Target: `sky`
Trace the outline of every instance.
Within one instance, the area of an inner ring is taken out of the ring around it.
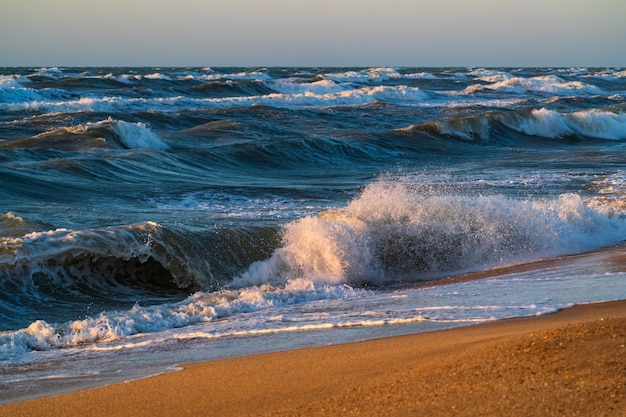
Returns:
[[[0,66],[247,66],[393,66],[398,67],[477,66],[524,67],[547,66],[626,67],[626,0],[325,0],[0,0]]]

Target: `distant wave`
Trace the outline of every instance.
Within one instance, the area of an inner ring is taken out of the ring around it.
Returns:
[[[108,147],[132,149],[138,148],[167,150],[168,145],[159,138],[146,124],[140,122],[134,123],[110,119],[62,128],[41,133],[31,138],[18,139],[0,144],[9,147],[37,147],[73,150]]]
[[[498,73],[480,76],[479,79],[488,84],[475,84],[467,87],[461,94],[472,94],[482,90],[491,90],[511,93],[522,94],[528,92],[537,92],[555,94],[568,94],[572,93],[585,94],[602,94],[603,92],[600,88],[578,81],[567,81],[555,75],[541,76],[526,78],[512,76],[506,73]]]
[[[553,139],[571,137],[612,140],[626,140],[626,114],[609,110],[593,109],[567,113],[542,108],[530,111],[516,112],[488,112],[478,116],[472,116],[447,120],[440,120],[409,126],[397,131],[404,132],[423,132],[451,136],[470,141],[503,138],[504,134],[500,132],[503,127],[529,136]]]
[[[498,106],[506,107],[521,94],[530,94],[542,98],[551,95],[564,97],[573,96],[619,96],[623,90],[611,91],[611,84],[623,80],[619,71],[590,72],[576,75],[576,80],[567,79],[573,74],[523,76],[511,71],[479,69],[474,70],[446,69],[424,71],[390,68],[370,68],[341,71],[307,71],[300,73],[263,69],[234,72],[209,70],[152,72],[148,69],[118,73],[104,72],[100,75],[65,72],[61,70],[41,70],[34,74],[13,74],[0,77],[0,110],[13,113],[97,112],[107,113],[135,111],[177,112],[183,110],[207,110],[259,106],[294,109],[368,105],[377,102],[400,106],[422,106],[461,107],[469,105]],[[595,84],[588,82],[593,77]],[[497,92],[501,97],[493,97]]]
[[[360,106],[369,104],[379,101],[399,105],[413,105],[427,99],[428,95],[416,87],[396,86],[376,86],[353,89],[337,89],[332,92],[322,92],[319,87],[313,87],[317,92],[308,91],[288,94],[278,93],[270,93],[262,95],[234,95],[225,97],[209,98],[200,98],[192,96],[183,96],[144,98],[105,97],[99,98],[84,97],[68,100],[21,100],[16,103],[0,103],[0,110],[12,112],[78,112],[82,111],[95,112],[119,112],[142,109],[147,111],[156,108],[163,112],[177,111],[190,108],[223,109],[237,107],[266,106],[280,108],[318,108],[342,106]],[[295,91],[296,87],[287,88],[284,84],[281,89]]]

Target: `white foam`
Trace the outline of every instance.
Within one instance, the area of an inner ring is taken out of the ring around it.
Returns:
[[[111,73],[109,73],[105,75],[100,78],[106,79],[110,79],[126,84],[132,84],[135,82],[134,81],[138,80],[138,77],[133,75],[128,74],[124,74],[117,76],[116,76]]]
[[[281,80],[271,84],[272,89],[284,94],[318,94],[316,95],[337,93],[348,90],[353,88],[349,85],[337,83],[331,80],[321,80],[310,83],[294,82],[294,80]]]
[[[502,122],[509,127],[529,135],[551,138],[557,138],[572,135],[579,135],[594,138],[614,140],[626,140],[626,114],[592,109],[569,113],[561,113],[543,108],[532,111],[532,117],[523,119],[516,119],[502,118]]]
[[[33,350],[45,351],[55,350],[58,357],[82,351],[116,352],[123,350],[147,349],[173,341],[199,339],[203,351],[211,349],[210,341],[227,337],[256,336],[338,328],[384,326],[402,324],[424,324],[423,330],[449,327],[453,324],[469,324],[504,318],[546,314],[574,304],[621,299],[626,296],[626,273],[593,273],[594,261],[587,265],[582,258],[556,267],[499,276],[491,279],[421,288],[409,288],[390,291],[356,290],[344,285],[327,285],[315,284],[308,280],[292,280],[282,288],[267,285],[209,293],[197,293],[180,302],[147,307],[137,305],[130,310],[104,313],[96,317],[55,325],[39,320],[22,330],[0,333],[0,359],[9,361],[34,359],[24,355]],[[257,349],[265,342],[255,339]],[[256,349],[251,346],[247,353],[254,353]]]
[[[559,77],[553,75],[533,77],[529,78],[498,76],[490,75],[489,77],[480,77],[491,83],[489,84],[476,84],[468,87],[460,93],[463,94],[472,94],[485,89],[518,94],[523,94],[527,92],[538,92],[564,95],[565,94],[602,94],[603,92],[600,88],[577,81],[566,81]]]
[[[153,80],[171,80],[171,78],[161,73],[154,73],[150,74],[147,74],[142,76],[142,78]]]
[[[8,109],[16,103],[20,103],[26,101],[33,101],[41,99],[41,95],[35,90],[24,86],[23,83],[28,83],[29,80],[23,77],[15,75],[10,75],[8,76],[0,76],[0,108]]]
[[[359,291],[343,286],[333,287],[295,280],[282,288],[266,286],[246,288],[209,293],[197,292],[181,302],[143,307],[136,304],[131,310],[103,313],[96,317],[72,321],[59,325],[52,325],[42,320],[38,320],[25,329],[12,332],[0,333],[0,354],[11,355],[32,350],[43,350],[114,341],[137,334],[157,332],[202,323],[212,323],[218,320],[223,320],[237,314],[268,310],[319,300],[341,299],[358,295]],[[229,335],[228,331],[220,328],[218,322],[215,330],[221,330],[220,336]],[[253,326],[248,332],[260,331]]]
[[[46,67],[38,69],[35,73],[35,75],[40,76],[58,79],[60,77],[63,75],[63,71],[57,67],[53,67],[45,68]]]
[[[237,73],[223,73],[213,72],[206,74],[201,74],[195,79],[206,81],[231,80],[252,80],[269,81],[274,80],[266,72],[260,71],[245,71]]]
[[[122,121],[113,121],[113,131],[116,132],[123,144],[130,149],[139,148],[147,148],[164,150],[169,147],[145,124],[140,122],[133,123]]]
[[[154,200],[154,204],[161,210],[181,210],[200,211],[205,213],[206,218],[222,219],[226,218],[235,219],[252,219],[256,220],[265,219],[294,219],[317,213],[328,208],[328,201],[325,200],[317,204],[311,201],[285,199],[277,196],[258,197],[253,199],[244,195],[235,195],[231,193],[211,192],[207,191],[188,194],[175,201],[170,196],[164,201]]]
[[[515,78],[514,76],[507,72],[502,71],[481,69],[470,72],[470,74],[476,77],[476,79],[480,80],[485,82],[492,83],[504,82]]]
[[[600,188],[598,193],[606,195],[609,194],[622,195],[626,196],[626,171],[618,170],[618,171],[600,180],[591,181]]]
[[[402,76],[398,71],[392,68],[382,67],[377,68],[371,68],[366,70],[356,71],[349,71],[338,73],[330,73],[324,74],[324,77],[331,80],[339,82],[380,82],[388,80],[401,78]]]

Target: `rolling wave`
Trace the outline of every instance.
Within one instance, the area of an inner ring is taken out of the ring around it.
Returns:
[[[602,94],[603,92],[600,88],[578,81],[567,81],[555,75],[541,76],[526,78],[512,76],[500,73],[501,74],[480,77],[480,80],[484,81],[488,84],[476,84],[469,86],[459,94],[472,94],[482,90],[488,90],[505,92],[510,93],[523,94],[529,92],[536,92],[554,94],[570,94],[574,93],[581,94]]]
[[[519,133],[531,137],[554,139],[570,138],[585,139],[626,140],[626,114],[612,109],[594,109],[563,113],[543,108],[529,111],[489,112],[476,116],[460,117],[447,120],[438,120],[410,126],[397,130],[401,132],[422,132],[453,137],[469,141],[486,142],[493,138],[498,143],[507,136],[507,131]]]
[[[3,143],[8,147],[36,147],[75,150],[106,147],[132,149],[140,148],[165,150],[169,147],[153,132],[143,122],[133,123],[110,119],[67,127],[41,133],[31,138],[20,139]]]
[[[151,222],[98,229],[77,230],[59,229],[17,235],[29,225],[20,218],[8,212],[3,217],[5,228],[0,243],[0,287],[8,297],[4,297],[0,306],[3,327],[32,316],[40,303],[61,302],[70,305],[96,299],[105,305],[113,303],[133,303],[137,298],[156,297],[195,291],[200,289],[207,290],[221,287],[234,275],[243,270],[253,261],[263,259],[272,252],[278,241],[276,229],[257,227],[215,230],[202,233],[186,233]],[[15,316],[14,311],[20,311],[21,315]]]

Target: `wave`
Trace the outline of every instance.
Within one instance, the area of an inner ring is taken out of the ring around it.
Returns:
[[[107,120],[103,125],[110,125],[115,135],[119,140],[122,145],[129,149],[140,148],[144,148],[159,149],[163,150],[169,147],[153,132],[142,122],[132,123],[121,121]]]
[[[0,76],[0,109],[11,112],[20,110],[26,108],[37,108],[37,103],[44,101],[48,101],[63,102],[67,100],[72,100],[77,98],[70,93],[59,88],[32,88],[27,85],[32,82],[27,78],[20,75],[9,75],[7,76]]]
[[[286,328],[264,329],[233,329],[225,319],[240,313],[247,313],[274,308],[278,308],[318,300],[344,299],[358,295],[359,291],[346,286],[315,286],[307,282],[295,281],[281,288],[275,287],[232,289],[227,289],[212,293],[198,292],[178,302],[147,306],[134,305],[131,309],[105,312],[93,317],[68,321],[61,324],[51,324],[43,320],[36,320],[26,327],[16,331],[0,332],[0,358],[6,357],[13,358],[23,353],[80,346],[102,342],[109,342],[137,334],[157,332],[201,323],[214,322],[215,328],[199,336],[195,334],[179,336],[183,339],[197,337],[214,338],[240,334],[258,334],[294,330],[305,330],[307,326],[299,326],[297,322]],[[125,347],[105,346],[94,346],[94,350],[121,349]],[[325,323],[316,328],[328,328]],[[132,341],[126,346],[132,346]]]
[[[428,79],[432,80],[440,78],[438,76],[430,72],[419,72],[411,73],[401,72],[394,68],[386,67],[379,67],[377,68],[362,69],[354,70],[350,70],[342,72],[332,72],[323,74],[322,78],[328,80],[345,83],[378,83],[393,80],[401,80]]]
[[[100,314],[53,324],[24,315],[31,323],[21,330],[0,333],[0,353],[11,355],[32,350],[43,350],[113,340],[140,333],[159,331],[204,322],[212,322],[240,313],[270,309],[317,300],[343,299],[363,296],[373,287],[412,283],[476,270],[585,251],[617,243],[626,238],[626,210],[586,204],[577,194],[566,194],[554,199],[520,200],[499,196],[473,196],[436,192],[414,183],[382,180],[368,186],[348,206],[289,222],[281,231],[259,228],[214,231],[211,237],[172,230],[151,222],[113,228],[72,231],[62,229],[31,233],[18,238],[3,238],[1,256],[3,294],[15,289],[15,277],[22,277],[19,285],[35,304],[45,296],[45,290],[66,291],[76,299],[85,293],[92,299],[99,292],[111,299],[139,287],[159,286],[166,289],[183,286],[201,289],[181,301],[130,306],[126,309],[109,309]],[[13,293],[10,298],[14,303],[6,313],[25,310],[19,303],[23,296]],[[230,332],[217,329],[215,338]],[[215,279],[221,265],[221,279]]]
[[[95,98],[91,97],[83,97],[72,100],[30,100],[14,103],[0,103],[0,109],[9,112],[45,112],[49,113],[64,112],[100,112],[153,111],[157,109],[161,112],[173,112],[191,108],[196,110],[205,109],[227,109],[237,107],[266,106],[270,107],[294,109],[301,108],[320,108],[342,106],[360,106],[369,104],[379,101],[397,105],[415,105],[427,99],[428,95],[417,87],[397,86],[376,86],[353,89],[341,89],[337,92],[319,93],[308,91],[293,94],[273,93],[252,96],[244,95],[238,95],[223,97],[202,98],[187,96],[144,98],[106,97]],[[196,87],[200,89],[209,87]]]
[[[353,88],[351,85],[343,84],[330,80],[323,79],[312,82],[304,82],[297,80],[283,80],[272,83],[272,88],[280,93],[287,94],[318,94],[318,95],[339,93]]]
[[[250,227],[238,229],[220,229],[196,233],[179,231],[151,222],[97,229],[74,230],[57,229],[40,232],[31,232],[18,237],[10,237],[27,227],[32,226],[10,212],[1,217],[3,223],[9,223],[10,233],[0,238],[0,272],[3,282],[15,280],[30,282],[34,279],[51,279],[61,286],[74,286],[78,280],[84,280],[85,288],[96,288],[113,282],[139,286],[145,283],[155,287],[191,289],[198,288],[208,289],[223,285],[226,279],[253,261],[267,255],[276,244],[277,231],[267,227]],[[159,263],[160,276],[152,276],[141,268],[154,266],[147,261]]]
[[[270,259],[253,264],[249,270],[235,279],[235,285],[279,284],[295,279],[306,279],[314,282],[385,285],[390,282],[403,282],[434,278],[534,259],[575,253],[619,242],[626,237],[626,220],[623,215],[606,214],[588,207],[577,194],[561,195],[557,200],[534,200],[520,201],[501,196],[425,195],[424,190],[399,183],[380,182],[368,186],[360,196],[343,209],[325,212],[316,217],[307,217],[288,224],[284,232],[284,245],[274,253]]]
[[[489,84],[475,84],[467,87],[459,94],[473,94],[479,91],[486,90],[491,90],[509,93],[522,94],[529,92],[535,92],[555,94],[559,95],[576,93],[577,94],[604,94],[603,90],[595,86],[578,81],[567,81],[555,75],[539,76],[527,78],[510,76],[510,74],[500,72],[482,75],[478,78]]]
[[[0,215],[0,237],[18,237],[37,229],[49,227],[44,223],[26,221],[20,217],[11,212],[10,212]]]
[[[547,94],[569,97],[602,96],[619,97],[623,90],[618,72],[605,72],[610,80],[597,76],[589,83],[592,73],[576,75],[577,79],[571,80],[554,75],[537,75],[533,72],[478,69],[470,71],[458,69],[440,69],[417,72],[411,69],[379,68],[361,68],[339,72],[316,70],[301,72],[283,69],[254,69],[220,72],[208,69],[191,71],[175,70],[161,71],[146,69],[137,69],[112,73],[110,69],[101,69],[99,74],[57,71],[52,75],[25,75],[13,74],[0,77],[0,110],[9,113],[21,113],[95,112],[104,114],[134,112],[169,112],[228,109],[239,107],[263,106],[293,109],[324,108],[339,106],[364,106],[377,101],[398,106],[428,106],[450,108],[469,106],[507,107],[522,94],[538,93],[542,99]],[[575,76],[566,72],[562,77]],[[457,102],[454,97],[464,98]],[[500,93],[496,100],[492,97]]]
[[[272,228],[259,226],[191,232],[169,228],[150,222],[121,226],[80,230],[57,229],[16,236],[28,225],[21,218],[9,213],[3,215],[0,224],[7,232],[0,240],[0,289],[3,294],[0,301],[0,315],[2,327],[13,328],[24,321],[36,318],[40,309],[50,304],[66,306],[56,312],[61,319],[94,303],[108,309],[116,305],[133,304],[137,299],[148,300],[174,296],[199,290],[214,290],[222,286],[251,263],[268,257],[278,244],[278,231]]]
[[[198,97],[206,97],[219,98],[230,97],[253,96],[259,96],[276,93],[278,91],[273,84],[254,79],[252,80],[229,80],[218,79],[213,81],[205,82],[192,86],[187,92],[191,95]]]
[[[592,138],[612,140],[621,140],[626,139],[626,114],[594,109],[567,113],[561,113],[543,108],[531,111],[531,118],[510,121],[503,118],[503,123],[513,129],[529,135],[551,138],[559,138],[569,136],[578,136]]]
[[[134,123],[110,119],[71,126],[44,132],[32,137],[3,142],[1,146],[16,148],[28,147],[33,148],[76,150],[87,150],[95,148],[103,148],[107,147],[129,149],[154,149],[163,150],[168,149],[168,145],[162,140],[145,124],[140,122]]]
[[[594,109],[565,113],[542,108],[529,111],[515,112],[487,112],[480,115],[441,120],[413,125],[397,130],[399,132],[420,132],[454,137],[469,141],[481,140],[486,141],[496,138],[505,138],[508,134],[501,129],[506,129],[529,136],[552,139],[556,139],[572,137],[593,139],[616,140],[626,140],[626,114],[611,110]]]

